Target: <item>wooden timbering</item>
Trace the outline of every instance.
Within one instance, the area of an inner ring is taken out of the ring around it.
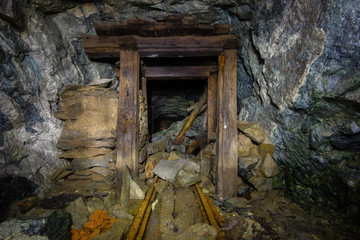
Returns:
[[[119,50],[137,50],[141,57],[190,57],[213,56],[217,56],[225,49],[236,49],[239,45],[239,41],[236,36],[228,35],[206,36],[157,37],[122,36],[101,36],[85,35],[83,38],[83,43],[84,49],[89,58],[93,59],[110,58],[118,57]]]
[[[217,111],[217,72],[212,72],[214,73],[210,73],[210,75],[208,79],[208,89],[207,110],[207,130],[208,128],[207,135],[207,140],[209,141],[216,140],[216,130],[218,114]]]
[[[216,71],[217,67],[218,66],[149,66],[148,68],[147,66],[145,73],[145,77],[149,80],[159,80],[166,79],[164,80],[177,79],[205,79],[209,77],[211,71]]]
[[[127,166],[136,174],[138,170],[138,119],[139,113],[138,106],[139,76],[139,65],[140,61],[138,51],[128,50],[122,50],[120,53],[120,64],[119,87],[118,117],[117,142],[117,155],[116,168],[117,172],[116,179],[116,192],[118,196],[120,195],[122,174],[123,169]]]
[[[218,75],[218,93],[217,97],[218,103],[218,125],[216,149],[217,149],[216,162],[217,171],[216,172],[216,192],[218,196],[223,197],[236,196],[237,192],[237,186],[236,182],[237,178],[237,128],[236,124],[237,114],[237,92],[236,94],[237,86],[237,50],[226,50],[219,55]]]

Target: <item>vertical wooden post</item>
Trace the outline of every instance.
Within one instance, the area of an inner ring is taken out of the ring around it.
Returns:
[[[141,80],[141,86],[142,94],[146,102],[147,102],[147,79],[144,77],[142,77]]]
[[[139,77],[139,56],[137,51],[129,50],[120,50],[120,64],[119,87],[118,116],[117,133],[118,133],[117,140],[116,182],[116,193],[120,197],[122,180],[122,171],[127,165],[136,175],[138,170],[138,118],[139,114],[138,105]]]
[[[216,72],[212,73],[210,73],[210,75],[208,79],[208,88],[207,109],[207,138],[208,142],[216,139],[216,130],[218,114],[217,109],[217,77],[218,77]]]
[[[219,55],[218,74],[218,93],[217,97],[218,101],[218,117],[217,146],[216,164],[217,168],[216,173],[216,191],[218,196],[225,197],[236,196],[237,192],[237,186],[236,182],[237,178],[237,127],[236,127],[237,111],[237,50],[225,50]]]

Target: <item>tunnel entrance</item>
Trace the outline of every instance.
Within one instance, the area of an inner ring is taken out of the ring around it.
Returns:
[[[177,121],[181,121],[187,117],[191,113],[190,107],[198,101],[203,93],[206,89],[206,79],[199,79],[186,82],[179,80],[157,80],[149,81],[147,88],[148,96],[149,126],[149,132],[150,136],[159,131],[166,129],[173,123]]]
[[[149,22],[139,19],[127,20],[127,23],[103,22],[93,23],[97,36],[87,35],[83,37],[84,50],[89,58],[99,60],[108,58],[120,60],[117,75],[119,79],[119,90],[117,128],[116,193],[118,197],[122,194],[122,178],[124,170],[127,166],[138,176],[139,156],[144,156],[143,135],[139,130],[144,122],[141,113],[141,101],[148,101],[147,85],[152,81],[159,80],[182,80],[181,84],[174,85],[180,90],[181,85],[196,86],[194,79],[207,79],[207,89],[201,96],[202,101],[198,106],[207,104],[207,140],[216,141],[216,191],[219,196],[234,196],[237,192],[236,187],[233,183],[237,180],[237,150],[236,119],[237,105],[236,101],[237,87],[237,50],[239,46],[239,41],[237,37],[229,34],[230,30],[230,24],[202,24],[194,20],[172,15],[158,21]],[[198,107],[193,112],[178,134],[173,145],[179,145],[186,131],[202,108]],[[161,128],[161,125],[179,118],[178,114],[174,116],[165,118],[159,114],[150,123],[152,133]],[[159,88],[154,85],[148,90]],[[215,65],[209,64],[215,58]],[[151,114],[156,115],[155,109]],[[163,92],[160,88],[157,92]],[[128,190],[123,194],[129,194]],[[167,83],[163,83],[166,88]],[[155,94],[155,89],[151,94]],[[143,106],[148,106],[146,102]]]
[[[174,122],[184,120],[191,112],[191,106],[195,104],[200,98],[203,92],[207,90],[207,78],[200,75],[203,74],[195,69],[201,66],[205,69],[217,71],[217,57],[198,57],[196,58],[142,58],[142,73],[146,79],[147,89],[148,118],[149,134],[151,135],[167,128]]]

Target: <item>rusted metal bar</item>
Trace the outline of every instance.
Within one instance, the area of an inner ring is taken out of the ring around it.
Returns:
[[[217,209],[212,201],[209,196],[205,195],[206,198],[212,211],[214,214],[215,218],[217,222],[220,227],[224,227],[225,225],[225,221],[222,216],[221,216],[217,210]]]
[[[155,185],[158,179],[158,176],[156,176],[152,184],[148,190],[146,194],[145,198],[141,205],[139,209],[139,211],[133,222],[129,232],[127,236],[126,240],[134,240],[139,230],[139,228],[144,216],[151,197],[155,188]]]
[[[141,223],[141,224],[140,228],[136,237],[136,240],[140,240],[142,239],[145,232],[146,228],[150,215],[152,208],[151,204],[154,200],[156,195],[156,191],[153,191],[151,198],[146,210],[145,214]]]
[[[200,187],[197,183],[195,183],[195,187],[204,206],[205,211],[208,217],[210,224],[218,230],[217,240],[223,240],[225,239],[224,234],[217,223],[217,222],[211,209],[208,202],[207,201],[205,196],[202,191]]]
[[[210,223],[206,214],[204,207],[197,191],[196,187],[194,186],[193,185],[193,190],[199,205],[200,210],[202,215],[205,222],[206,223],[210,225]]]

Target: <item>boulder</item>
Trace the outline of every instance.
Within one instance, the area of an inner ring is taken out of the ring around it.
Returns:
[[[159,162],[153,170],[153,173],[163,179],[173,183],[177,174],[184,166],[189,160],[187,159],[178,159],[176,160],[171,161],[165,160],[160,160]]]
[[[254,186],[257,191],[261,192],[270,191],[272,188],[272,184],[273,180],[272,178],[256,177],[251,177],[251,178],[247,180]]]
[[[259,144],[261,144],[265,139],[265,133],[261,123],[257,122],[246,122],[238,120],[237,126],[240,131],[250,138],[255,142]]]
[[[154,154],[155,153],[165,151],[166,147],[166,141],[163,140],[161,141],[150,143],[147,145],[147,154],[150,155]]]
[[[130,199],[144,199],[148,188],[138,177],[132,174],[131,173],[130,186]]]
[[[126,220],[132,221],[134,217],[123,209],[120,204],[116,204],[111,207],[109,212],[110,216],[115,217],[113,218],[118,218]]]
[[[272,158],[275,147],[270,139],[266,136],[265,135],[264,143],[263,141],[260,145],[260,155],[263,160],[265,158],[267,154],[270,154]]]
[[[178,151],[172,151],[172,153],[171,151],[168,158],[166,159],[169,160],[169,161],[178,159],[182,158],[186,158],[186,154],[183,153]]]
[[[66,209],[67,212],[70,213],[72,221],[72,228],[78,229],[82,228],[84,224],[88,221],[89,216],[89,212],[84,202],[84,200],[80,197],[74,201],[70,203]]]
[[[254,144],[253,144],[251,139],[245,135],[241,133],[239,133],[238,136],[238,157],[245,157],[250,155]]]
[[[277,164],[271,156],[270,154],[267,154],[264,160],[263,159],[262,167],[261,165],[260,171],[264,173],[266,177],[273,177],[278,174],[280,173],[279,169]]]
[[[258,155],[251,155],[247,157],[239,157],[238,160],[238,173],[241,177],[245,177],[247,173],[253,169],[257,164],[260,160],[260,156]]]
[[[199,164],[198,164],[194,161],[191,160],[186,163],[181,170],[177,173],[174,185],[178,187],[188,187],[192,185],[200,180],[199,176],[200,168]]]

